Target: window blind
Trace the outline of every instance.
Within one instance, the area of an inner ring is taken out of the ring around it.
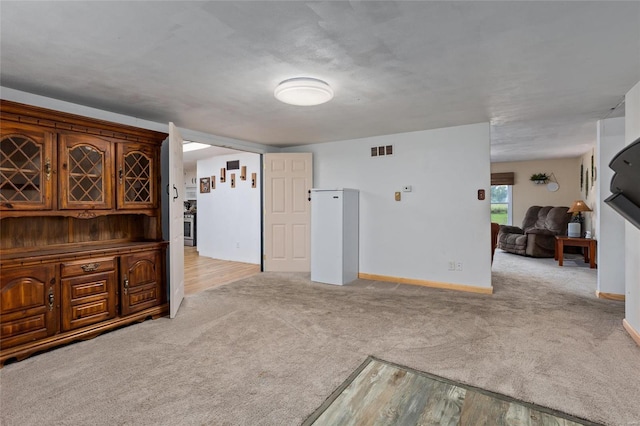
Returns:
[[[503,173],[492,173],[491,176],[491,185],[514,185],[514,172],[507,172]]]

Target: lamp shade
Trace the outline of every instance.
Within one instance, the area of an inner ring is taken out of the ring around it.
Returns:
[[[568,211],[569,213],[582,212],[586,212],[593,211],[586,204],[583,200],[575,200],[572,205]]]

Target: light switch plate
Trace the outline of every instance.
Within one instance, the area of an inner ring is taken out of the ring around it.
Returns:
[[[405,185],[407,186],[403,186],[402,191],[405,192],[411,192],[412,190],[412,186],[410,185]]]

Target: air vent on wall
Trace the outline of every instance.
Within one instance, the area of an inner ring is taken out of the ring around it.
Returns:
[[[387,146],[383,146],[371,147],[371,157],[373,157],[388,156],[393,155],[393,145],[385,145]]]

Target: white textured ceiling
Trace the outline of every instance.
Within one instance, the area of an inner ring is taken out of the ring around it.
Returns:
[[[225,155],[230,155],[239,153],[239,151],[232,149],[221,147],[215,146],[210,147],[198,150],[185,152],[183,154],[183,165],[185,170],[192,170],[196,169],[197,161],[206,158]]]
[[[596,138],[595,121],[608,115],[640,77],[640,2],[313,2],[309,1],[287,2],[21,2],[1,1],[1,86],[160,122],[174,121],[180,127],[269,145],[284,146],[339,140],[491,121],[493,162],[577,156],[587,151]],[[293,107],[274,100],[273,90],[281,80],[306,75],[327,81],[335,90],[334,100],[316,107]]]

